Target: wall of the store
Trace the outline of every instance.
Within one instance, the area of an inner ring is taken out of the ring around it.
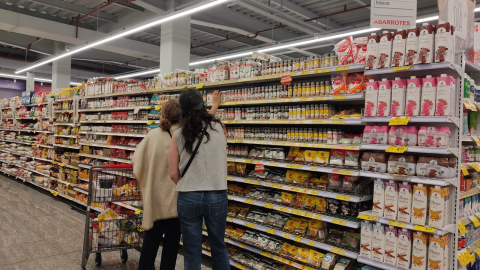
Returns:
[[[2,88],[0,88],[0,99],[16,97],[17,96],[21,96],[21,93],[24,91],[10,89]]]

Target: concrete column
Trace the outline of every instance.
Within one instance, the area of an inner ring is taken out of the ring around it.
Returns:
[[[71,58],[72,57],[68,56],[55,61],[54,61],[52,65],[52,88],[51,86],[52,91],[61,88],[66,88],[70,87],[71,67]],[[54,43],[54,53],[60,53],[65,51],[65,43],[56,41]]]
[[[189,69],[190,55],[191,17],[189,16],[164,23],[161,27],[160,62],[160,67],[161,73],[173,72],[176,68],[188,70]]]

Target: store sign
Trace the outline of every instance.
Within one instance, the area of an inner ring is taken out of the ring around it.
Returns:
[[[448,20],[455,28],[455,34],[459,37],[463,39],[467,39],[468,19],[468,2],[465,0],[448,0]]]
[[[32,72],[27,72],[26,89],[27,92],[34,92],[35,88],[35,74]]]
[[[416,25],[417,13],[417,0],[371,0],[371,8],[370,25],[372,28],[393,29],[409,29]]]

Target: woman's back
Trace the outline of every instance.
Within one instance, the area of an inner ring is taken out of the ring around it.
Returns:
[[[206,131],[210,134],[210,138],[207,143],[207,136],[204,136],[196,155],[186,173],[180,180],[177,185],[177,191],[181,192],[196,191],[200,191],[227,190],[227,144],[221,123],[216,122],[212,122],[212,129],[209,125]],[[179,167],[179,171],[183,172],[191,156],[184,148],[184,142],[181,128],[174,132],[180,158]],[[193,145],[194,150],[198,142],[198,138]]]

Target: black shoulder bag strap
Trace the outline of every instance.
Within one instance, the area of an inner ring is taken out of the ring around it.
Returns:
[[[181,176],[182,179],[190,166],[195,156],[196,155],[201,143],[202,143],[207,127],[208,126],[205,126],[200,137],[198,142],[193,153],[190,158]]]
[[[172,138],[172,134],[171,134],[170,130],[167,130],[167,131],[171,138]]]

